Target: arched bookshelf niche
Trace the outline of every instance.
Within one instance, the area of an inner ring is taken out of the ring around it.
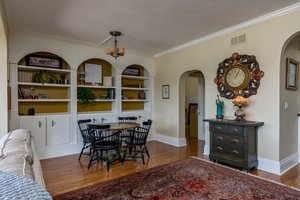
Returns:
[[[121,100],[122,98],[121,108],[122,112],[125,111],[129,111],[150,110],[150,94],[151,96],[150,89],[150,75],[148,71],[142,66],[135,64],[128,66],[123,70],[121,77]]]
[[[116,95],[116,72],[112,65],[108,62],[102,59],[94,58],[93,59],[89,59],[80,64],[77,70],[77,99],[77,111],[80,115],[80,113],[86,113],[109,112],[113,112],[113,113],[117,112]],[[93,93],[96,99],[92,102],[86,103],[82,103],[81,97],[88,93]]]
[[[30,115],[57,114],[70,113],[70,104],[71,100],[70,95],[70,80],[71,72],[69,64],[62,58],[52,53],[46,52],[36,52],[24,56],[18,63],[16,67],[17,74],[16,79],[17,86],[14,92],[16,92],[18,97],[17,103],[18,105],[18,116]]]

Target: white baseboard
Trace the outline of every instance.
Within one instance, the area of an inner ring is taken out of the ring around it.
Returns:
[[[164,135],[156,133],[154,136],[155,140],[160,142],[172,145],[178,147],[186,146],[187,145],[185,136],[184,138],[178,138]]]
[[[258,169],[261,170],[275,174],[280,175],[280,162],[278,161],[267,159],[259,157],[258,158]]]
[[[43,148],[37,148],[38,154],[39,155],[39,159],[45,159],[50,158],[57,157],[74,154],[79,154],[82,148],[82,144],[67,144],[65,145],[54,146],[50,146]]]
[[[204,153],[202,154],[208,156],[210,153],[210,145],[205,144],[204,149]]]
[[[299,155],[300,154],[296,153],[292,155],[287,157],[280,161],[280,174],[283,174],[290,169],[299,163]]]
[[[299,163],[299,154],[297,153],[294,154],[285,158],[280,161],[277,161],[258,157],[258,169],[261,170],[275,174],[280,175],[284,174],[286,172],[293,167]]]

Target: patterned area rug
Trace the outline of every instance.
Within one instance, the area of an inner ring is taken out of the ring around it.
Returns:
[[[248,199],[264,200],[268,199],[285,200],[289,199],[291,200],[300,199],[300,190],[293,189],[289,187],[249,175],[235,170],[202,160],[193,158],[188,158],[130,175],[99,184],[60,195],[53,199],[109,199],[113,200],[138,199],[156,200],[171,199],[185,200],[202,199],[224,200],[227,199]]]

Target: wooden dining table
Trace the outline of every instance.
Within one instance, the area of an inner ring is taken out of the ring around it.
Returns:
[[[133,129],[139,127],[140,125],[139,123],[129,122],[114,122],[110,123],[105,123],[111,126],[110,127],[109,130],[114,131],[122,131],[130,129]]]
[[[114,131],[122,131],[130,129],[133,129],[139,127],[140,125],[139,123],[129,122],[112,122],[108,123],[91,123],[89,124],[96,125],[110,125],[110,128],[108,128],[109,130]]]

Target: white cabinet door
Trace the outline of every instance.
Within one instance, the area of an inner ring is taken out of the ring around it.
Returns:
[[[34,138],[36,146],[39,147],[45,147],[46,145],[46,117],[37,117],[33,116],[31,117],[20,117],[19,120],[19,128],[24,129],[30,130]]]
[[[99,114],[99,119],[100,123],[104,123],[115,122],[117,121],[117,115],[115,114],[109,114],[101,113],[103,114]]]
[[[47,145],[53,145],[66,144],[70,143],[70,116],[48,116],[47,119]]]

